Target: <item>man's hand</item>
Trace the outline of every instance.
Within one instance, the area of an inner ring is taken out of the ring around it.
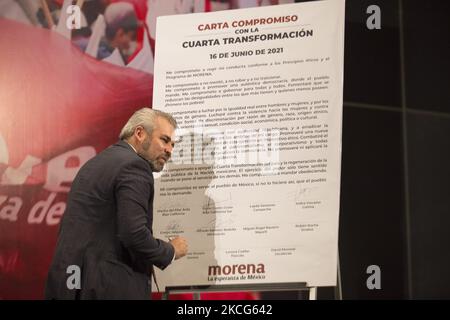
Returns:
[[[171,240],[170,241],[170,242],[173,246],[175,250],[175,259],[178,259],[186,255],[187,253],[188,247],[186,239],[178,236]]]

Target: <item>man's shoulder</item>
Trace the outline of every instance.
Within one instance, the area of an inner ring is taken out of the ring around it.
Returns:
[[[148,162],[136,153],[132,148],[126,141],[120,141],[104,150],[104,157],[111,161],[115,165],[121,167],[135,168],[139,168],[151,175],[151,168]]]
[[[106,158],[112,159],[117,158],[130,161],[131,160],[135,159],[140,158],[128,143],[124,141],[120,140],[119,141],[103,150],[99,155],[101,155]]]
[[[145,161],[139,156],[136,153],[125,141],[118,141],[118,142],[110,146],[103,150],[99,153],[93,158],[88,161],[87,166],[93,166],[99,169],[107,170],[111,167],[118,168],[124,166],[126,166],[131,163],[137,163],[142,162],[143,165],[145,165]]]
[[[133,179],[152,182],[153,181],[153,177],[149,163],[138,155],[126,142],[122,141],[108,147],[92,158],[81,167],[77,174],[76,182],[82,182],[81,187],[86,187],[86,181],[96,181],[100,183],[106,181],[107,184],[111,184],[113,179]]]

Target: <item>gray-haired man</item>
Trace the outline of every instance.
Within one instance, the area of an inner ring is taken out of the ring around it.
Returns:
[[[80,169],[72,185],[67,204],[67,208],[62,220],[56,249],[47,279],[45,297],[49,299],[148,299],[150,295],[150,281],[154,264],[162,270],[174,260],[185,256],[187,252],[187,244],[184,238],[178,237],[168,242],[152,237],[154,183],[151,171],[161,171],[171,156],[174,145],[173,139],[176,122],[169,114],[147,108],[143,108],[134,113],[120,133],[120,141],[106,149],[90,160]],[[80,288],[68,287],[69,269],[77,266],[81,271]]]

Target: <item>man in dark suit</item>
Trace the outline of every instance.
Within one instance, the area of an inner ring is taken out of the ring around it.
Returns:
[[[79,171],[73,182],[68,198],[67,207],[61,223],[56,249],[47,279],[45,295],[46,299],[149,299],[151,278],[154,265],[162,270],[175,260],[187,254],[187,244],[184,238],[178,237],[167,242],[154,238],[152,233],[154,185],[152,172],[160,172],[171,155],[174,145],[173,138],[176,122],[169,114],[148,108],[143,108],[134,113],[120,133],[120,140],[87,162]],[[72,277],[76,276],[76,270],[80,271],[79,285]]]

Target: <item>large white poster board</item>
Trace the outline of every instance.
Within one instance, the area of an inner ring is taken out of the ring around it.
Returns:
[[[344,1],[319,1],[313,2],[218,12],[160,17],[157,22],[154,94],[153,107],[173,114],[178,120],[180,141],[175,148],[173,161],[155,183],[154,235],[162,239],[177,235],[187,237],[189,244],[189,254],[156,275],[161,286],[238,284],[307,282],[308,286],[333,286],[336,282],[341,151],[344,29]]]

